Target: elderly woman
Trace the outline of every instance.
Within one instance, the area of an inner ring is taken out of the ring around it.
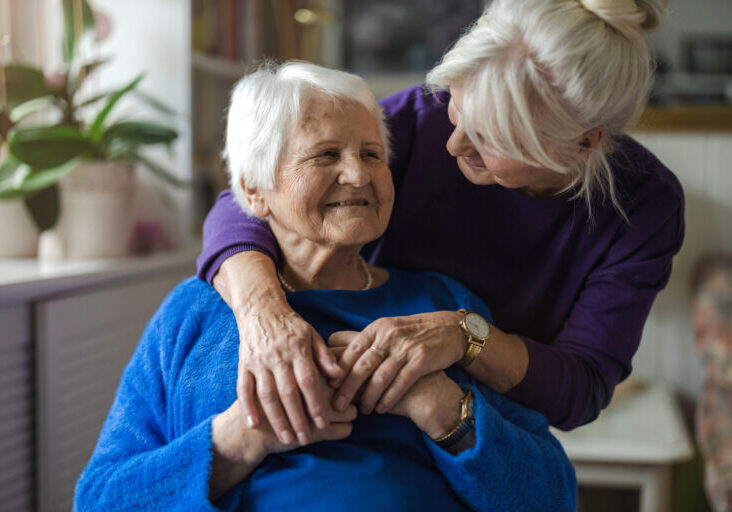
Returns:
[[[665,0],[496,0],[426,77],[433,94],[417,86],[382,100],[395,151],[390,165],[396,188],[395,210],[385,235],[362,253],[369,261],[405,269],[440,272],[465,283],[493,309],[490,339],[476,341],[458,327],[463,315],[453,311],[380,319],[365,328],[350,345],[338,366],[315,331],[288,306],[276,276],[277,242],[265,226],[242,213],[224,192],[208,217],[204,229],[204,247],[198,262],[199,276],[213,283],[234,311],[242,333],[239,390],[246,417],[255,425],[261,416],[252,405],[257,394],[267,417],[285,437],[311,435],[305,418],[321,418],[325,400],[311,383],[320,371],[340,387],[333,402],[343,409],[361,389],[363,411],[388,411],[417,378],[461,361],[469,375],[506,396],[547,416],[552,424],[567,430],[593,420],[609,402],[616,384],[628,376],[653,299],[668,281],[673,257],[683,241],[683,194],[677,179],[652,154],[623,133],[643,109],[652,78],[652,59],[643,33],[657,26],[665,10]],[[370,347],[384,348],[390,354],[380,363]],[[262,395],[262,382],[279,391]]]
[[[236,396],[238,333],[234,315],[213,288],[198,279],[189,279],[173,291],[152,319],[127,369],[94,453],[77,486],[76,510],[316,510],[495,510],[574,510],[576,485],[573,469],[543,416],[511,402],[483,386],[455,367],[421,377],[388,413],[356,416],[355,407],[324,410],[325,421],[308,440],[281,442],[266,419],[253,428],[244,422]],[[280,280],[292,308],[326,337],[331,336],[336,357],[348,346],[349,330],[358,331],[381,316],[400,316],[464,307],[466,328],[485,329],[480,316],[491,318],[480,299],[454,280],[437,274],[413,273],[371,266],[359,256],[363,245],[381,236],[386,229],[395,195],[387,162],[388,138],[380,107],[360,77],[303,63],[290,63],[279,68],[265,66],[236,85],[228,116],[227,150],[233,192],[240,206],[267,223],[281,248]],[[276,393],[273,380],[256,383],[264,395]],[[313,382],[328,398],[333,392],[321,378]],[[369,350],[377,360],[388,356],[383,348]]]

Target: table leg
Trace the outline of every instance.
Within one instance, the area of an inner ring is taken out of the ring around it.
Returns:
[[[643,472],[640,496],[640,512],[670,512],[671,472],[670,467],[666,466],[658,466]]]

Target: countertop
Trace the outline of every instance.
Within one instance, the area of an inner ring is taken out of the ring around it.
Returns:
[[[694,453],[693,444],[684,424],[678,405],[670,390],[660,384],[656,383],[618,392],[606,410],[593,422],[569,432],[552,429],[553,433],[558,438],[572,462],[588,462],[646,464],[668,464],[688,460]]]
[[[16,303],[31,300],[37,297],[66,292],[78,288],[117,279],[123,279],[153,273],[163,273],[174,270],[179,271],[181,267],[190,267],[191,276],[195,273],[195,259],[201,247],[193,246],[183,249],[146,256],[140,256],[116,259],[41,261],[34,259],[0,259],[0,304]]]

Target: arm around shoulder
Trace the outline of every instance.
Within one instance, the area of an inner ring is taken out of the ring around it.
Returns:
[[[197,260],[197,276],[211,284],[222,263],[235,254],[246,251],[258,251],[269,256],[272,260],[276,261],[279,255],[279,247],[267,223],[261,220],[246,214],[236,202],[230,190],[225,190],[219,196],[213,207],[207,216],[203,226],[203,245],[201,253]]]

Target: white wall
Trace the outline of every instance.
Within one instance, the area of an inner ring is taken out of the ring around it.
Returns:
[[[703,374],[694,346],[687,289],[692,266],[703,253],[722,250],[732,253],[732,133],[648,133],[632,134],[676,174],[684,189],[686,201],[686,233],[683,247],[675,259],[673,272],[668,286],[658,297],[645,328],[640,348],[634,359],[634,376],[660,380],[687,395],[697,396],[701,389]]]
[[[112,18],[113,30],[111,37],[101,46],[100,53],[114,55],[114,60],[109,67],[105,67],[100,75],[102,88],[113,87],[129,81],[137,74],[143,71],[147,74],[139,86],[142,90],[163,101],[177,112],[176,126],[179,136],[171,156],[162,148],[150,153],[158,161],[163,162],[181,178],[192,179],[191,86],[191,45],[190,10],[188,0],[94,0],[94,5]],[[173,194],[176,200],[181,228],[178,234],[184,241],[190,235],[193,215],[191,190],[184,192],[178,191]],[[148,108],[140,109],[139,103],[130,109],[135,115],[147,118],[161,118]],[[163,117],[159,120],[171,122],[169,118]],[[143,173],[137,173],[141,177],[148,176]]]
[[[112,35],[99,45],[86,40],[79,53],[87,60],[111,57],[111,62],[100,69],[87,83],[83,93],[91,95],[121,87],[143,71],[146,76],[137,88],[159,99],[178,113],[173,119],[158,113],[132,97],[123,100],[114,112],[116,116],[133,116],[137,119],[157,120],[175,126],[180,135],[171,154],[162,148],[149,151],[150,157],[172,170],[179,178],[188,179],[192,177],[191,126],[190,2],[177,0],[91,0],[91,5],[111,18]],[[47,65],[51,67],[61,62],[59,43],[61,36],[60,2],[56,0],[36,0],[44,2],[44,10],[47,14],[45,48]],[[172,191],[171,195],[175,200],[175,217],[179,222],[177,237],[188,238],[192,221],[192,196],[190,191]],[[144,181],[150,181],[149,174],[142,170],[136,174]]]
[[[22,2],[15,0],[0,0],[0,34],[9,35],[10,39],[3,48],[3,56],[6,60],[21,61],[31,63],[40,62],[40,52],[39,47],[42,40],[37,36],[38,32],[32,27],[42,27],[44,21],[40,0],[29,0]]]

